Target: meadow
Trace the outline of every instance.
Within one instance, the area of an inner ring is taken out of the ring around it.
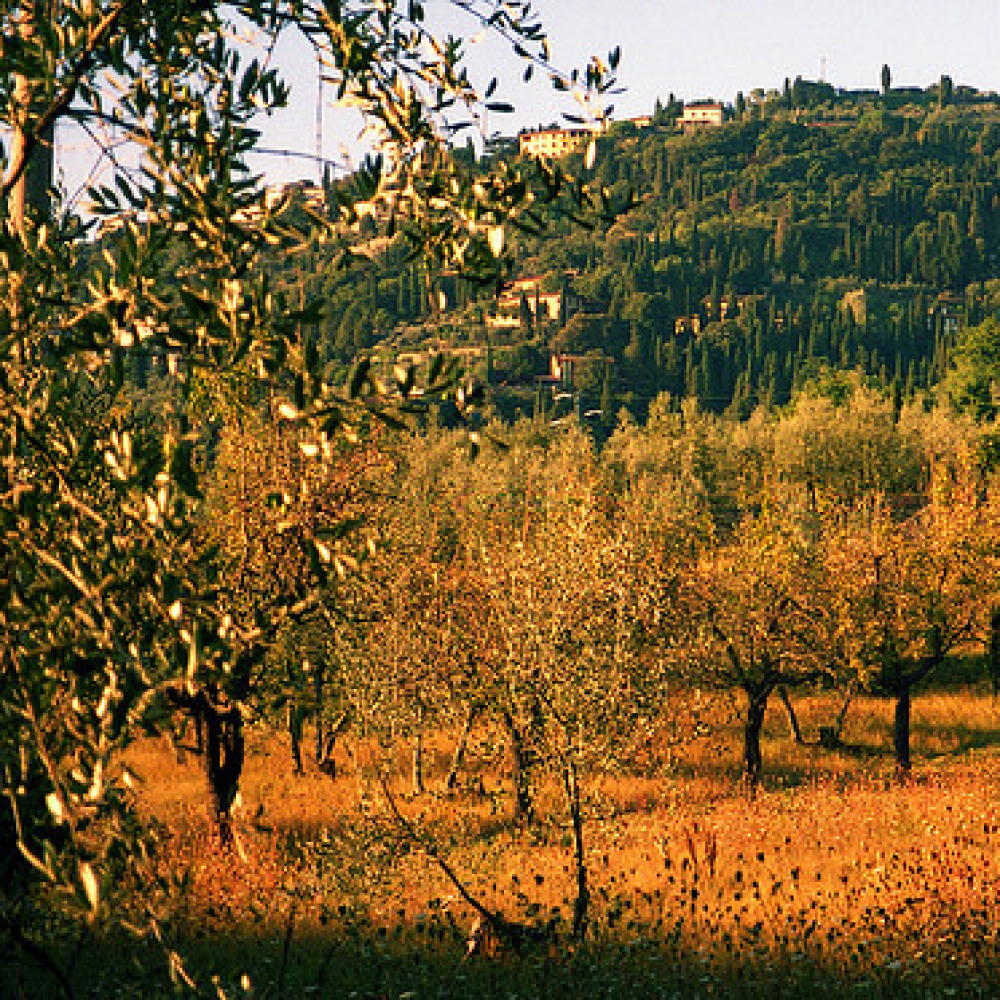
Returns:
[[[887,699],[859,698],[850,708],[840,749],[824,749],[814,737],[840,706],[832,695],[820,693],[795,700],[806,744],[795,744],[778,701],[768,711],[764,735],[765,779],[753,802],[742,788],[738,719],[720,717],[708,736],[664,749],[654,742],[628,772],[583,775],[586,859],[592,899],[585,942],[572,944],[567,928],[575,892],[568,823],[554,780],[537,789],[538,821],[515,823],[502,733],[485,723],[475,732],[458,791],[442,792],[455,736],[443,732],[426,744],[426,792],[415,796],[410,789],[408,748],[351,738],[338,747],[335,778],[310,766],[296,776],[286,738],[272,729],[255,729],[250,737],[235,849],[222,852],[214,841],[199,758],[154,739],[133,746],[128,760],[140,781],[140,802],[159,830],[155,862],[164,880],[157,904],[165,943],[184,957],[184,967],[203,996],[411,998],[428,997],[636,996],[991,996],[1000,994],[997,934],[1000,825],[1000,728],[995,700],[983,684],[924,692],[914,703],[914,770],[904,782],[896,778],[890,747],[893,704]],[[82,997],[169,996],[162,945],[93,930],[84,947],[77,940],[73,978]],[[443,856],[475,897],[508,918],[551,930],[521,954],[465,954],[474,915],[431,854]],[[45,974],[22,967],[8,982],[15,996],[48,996]],[[376,775],[388,763],[392,797],[418,834],[417,839],[392,816]]]

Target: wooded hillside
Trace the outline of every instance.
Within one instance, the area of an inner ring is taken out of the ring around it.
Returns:
[[[996,272],[1000,234],[1000,110],[992,99],[966,91],[945,101],[936,91],[845,95],[797,80],[787,96],[747,107],[721,127],[684,134],[673,123],[679,106],[660,107],[651,125],[615,124],[599,139],[593,173],[614,206],[636,199],[633,210],[588,231],[562,217],[537,232],[530,216],[511,251],[512,277],[538,277],[537,290],[576,295],[576,311],[536,320],[531,300],[515,324],[497,329],[485,323],[497,310],[497,289],[474,287],[409,260],[404,238],[374,240],[375,222],[360,226],[359,245],[381,265],[343,270],[321,252],[273,263],[294,294],[319,298],[325,314],[313,331],[332,369],[368,350],[387,357],[430,340],[445,346],[479,346],[471,366],[497,387],[496,404],[507,416],[538,406],[532,394],[505,391],[510,385],[528,387],[547,370],[548,351],[598,355],[613,362],[582,367],[573,386],[590,406],[611,406],[602,416],[611,429],[622,404],[641,420],[651,399],[665,389],[676,399],[695,396],[704,408],[747,415],[756,404],[781,404],[825,367],[859,369],[902,398],[934,388],[945,376],[958,333],[991,315],[1000,300]],[[583,148],[569,159],[570,171],[584,172]]]

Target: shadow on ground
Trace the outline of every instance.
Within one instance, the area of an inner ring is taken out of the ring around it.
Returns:
[[[981,996],[1000,985],[996,970],[979,969],[975,977],[953,965],[894,961],[874,969],[831,967],[820,950],[767,952],[715,961],[672,942],[598,940],[574,951],[561,946],[521,957],[464,958],[460,935],[446,930],[423,942],[394,940],[392,935],[341,927],[303,936],[220,937],[178,943],[195,987],[183,987],[178,973],[173,983],[161,948],[129,939],[93,940],[79,956],[72,974],[75,996],[92,1000],[189,996],[289,1000],[306,997],[366,1000],[415,1000],[426,997],[485,1000],[550,997],[577,1000],[647,997],[779,997],[795,998]],[[0,992],[4,997],[51,1000],[61,996],[52,978],[34,963],[8,955],[0,959]]]

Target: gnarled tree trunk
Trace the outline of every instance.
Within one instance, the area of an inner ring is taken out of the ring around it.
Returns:
[[[904,778],[911,770],[911,712],[912,690],[943,662],[946,648],[939,629],[935,627],[932,632],[927,655],[916,661],[905,661],[895,655],[888,657],[882,678],[882,689],[895,697],[893,729],[893,746],[897,769]]]
[[[894,713],[893,734],[893,746],[897,767],[902,774],[908,774],[911,768],[910,738],[911,728],[911,699],[910,688],[909,684],[903,684],[896,692],[896,701]]]
[[[245,759],[245,748],[241,714],[238,705],[227,702],[218,702],[203,696],[203,707],[205,731],[205,751],[204,758],[214,816],[221,844],[228,847],[233,841],[232,810],[236,800]]]
[[[760,743],[767,702],[773,686],[745,687],[748,699],[747,717],[744,725],[744,775],[750,799],[755,797],[762,771],[762,755]]]
[[[202,689],[193,694],[173,691],[168,697],[173,705],[189,713],[203,739],[202,757],[209,789],[209,795],[212,815],[221,844],[228,847],[233,841],[232,812],[237,796],[245,758],[245,748],[242,716],[238,704],[222,695],[214,688]]]

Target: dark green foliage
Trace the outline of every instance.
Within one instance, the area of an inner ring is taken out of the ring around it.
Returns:
[[[612,226],[585,231],[553,218],[541,237],[524,231],[515,249],[524,272],[544,275],[547,288],[565,287],[582,298],[586,314],[568,312],[538,331],[522,307],[524,321],[511,338],[540,338],[552,350],[578,352],[599,349],[618,363],[616,387],[643,411],[656,392],[694,393],[709,410],[743,412],[760,403],[784,403],[819,365],[858,369],[907,395],[930,387],[946,375],[957,328],[980,321],[998,307],[998,288],[990,279],[1000,254],[1000,110],[992,98],[971,91],[949,94],[946,80],[926,91],[893,89],[887,66],[882,72],[883,93],[838,93],[828,84],[790,79],[785,98],[752,104],[723,127],[681,135],[662,108],[652,128],[615,128],[600,142],[593,176],[613,200],[625,201],[633,190],[638,204]],[[342,272],[333,280],[322,266],[306,279],[327,298],[322,331],[323,355],[348,361],[360,344],[344,328],[373,331],[368,346],[389,345],[404,327],[426,318],[426,274],[416,271],[401,244],[384,252],[390,274],[374,297],[359,274]],[[438,278],[449,302],[443,317],[459,339],[484,343],[482,320],[495,296],[491,286],[460,292]],[[568,158],[573,170],[583,153]]]

